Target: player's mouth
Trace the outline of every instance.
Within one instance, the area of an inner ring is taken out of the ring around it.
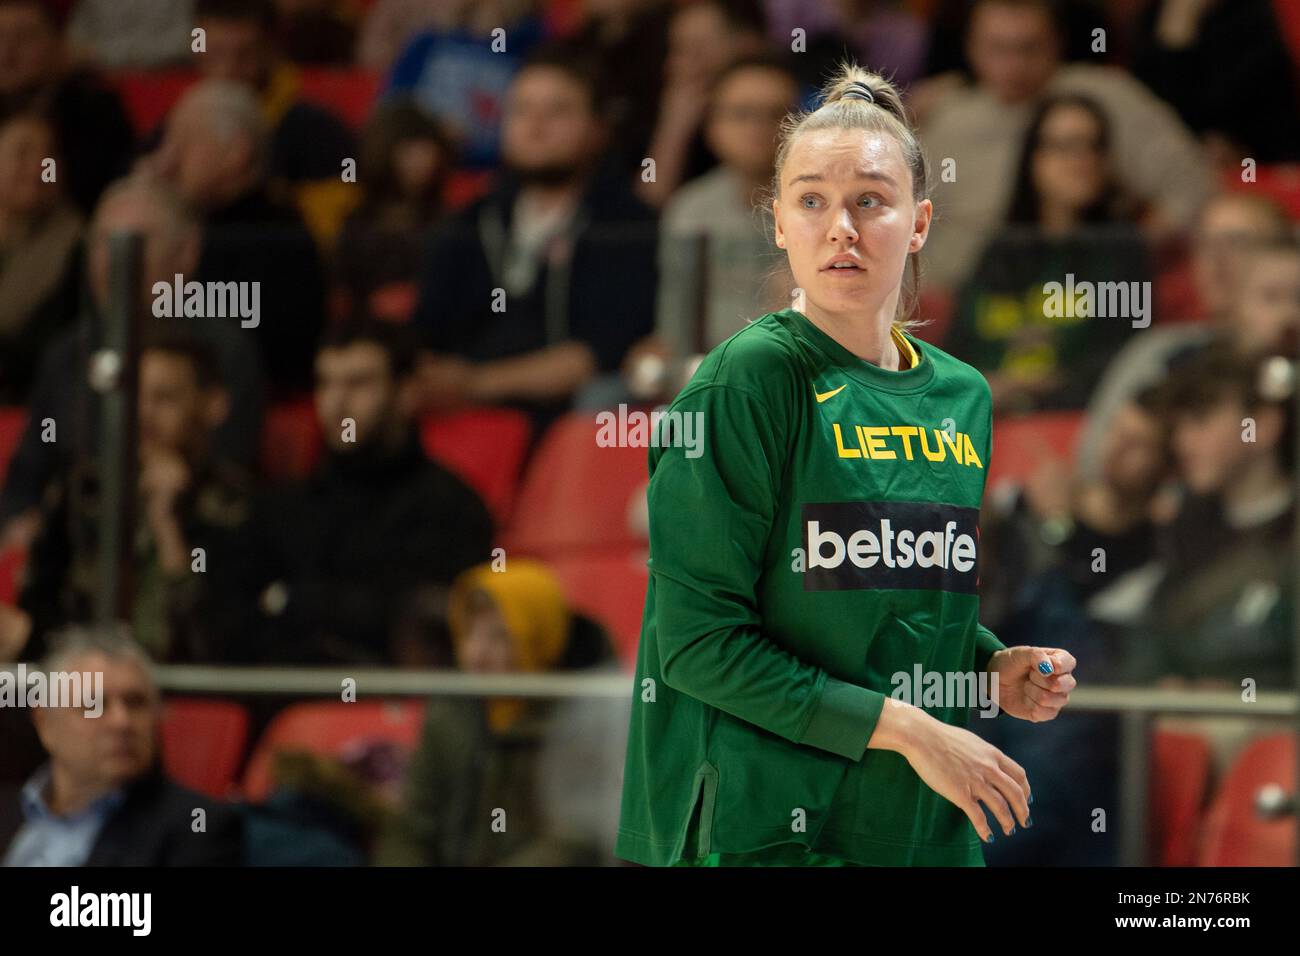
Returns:
[[[847,254],[840,254],[827,261],[819,271],[824,274],[829,274],[841,277],[852,276],[860,276],[866,272],[860,259]]]

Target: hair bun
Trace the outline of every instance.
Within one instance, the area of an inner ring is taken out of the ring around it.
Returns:
[[[841,95],[840,99],[861,99],[872,103],[876,102],[874,94],[868,85],[860,81],[854,81],[847,87]]]

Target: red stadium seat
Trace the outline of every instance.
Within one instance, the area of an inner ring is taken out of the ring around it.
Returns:
[[[346,124],[355,129],[360,128],[365,122],[374,103],[380,82],[379,76],[373,72],[354,69],[302,68],[299,75],[302,99],[328,109]]]
[[[0,603],[11,605],[16,605],[19,594],[20,584],[28,553],[25,548],[14,546],[0,553]]]
[[[1229,191],[1248,191],[1266,196],[1280,205],[1293,222],[1300,222],[1300,163],[1285,164],[1270,164],[1257,166],[1255,182],[1242,182],[1240,168],[1228,170],[1223,179],[1223,187]]]
[[[1294,813],[1279,819],[1262,819],[1257,810],[1256,800],[1263,787],[1278,785],[1293,801],[1295,796],[1296,756],[1295,740],[1289,732],[1257,738],[1238,756],[1214,799],[1207,817],[1198,865],[1213,867],[1238,866],[1294,866],[1296,853],[1296,817]]]
[[[1151,796],[1149,808],[1149,831],[1152,837],[1152,860],[1159,866],[1194,866],[1200,826],[1210,777],[1210,749],[1208,741],[1201,735],[1160,731],[1153,736],[1151,752]]]
[[[13,406],[11,407],[0,407],[0,483],[4,480],[8,465],[21,440],[25,426],[28,411],[23,407]]]
[[[268,409],[263,426],[261,452],[261,462],[264,473],[271,479],[277,481],[295,480],[307,477],[315,466],[321,454],[322,442],[319,433],[313,404],[310,399],[305,399],[277,404]]]
[[[273,787],[272,772],[274,754],[279,751],[302,750],[330,756],[339,756],[352,747],[373,742],[392,743],[408,752],[415,750],[420,737],[425,709],[424,701],[416,700],[344,703],[332,701],[302,703],[289,706],[273,719],[254,749],[243,780],[243,796],[250,801],[261,801],[269,795]]]
[[[645,537],[633,527],[632,517],[637,506],[643,502],[648,476],[648,449],[644,447],[600,447],[596,440],[600,427],[593,412],[574,412],[556,421],[544,436],[527,469],[515,507],[513,523],[505,536],[507,549],[546,558],[596,549],[629,551],[644,545]]]
[[[589,553],[549,559],[547,564],[559,581],[571,606],[602,624],[611,635],[620,659],[629,670],[634,667],[640,634],[648,579],[647,556],[643,550],[607,554]]]
[[[250,719],[246,708],[232,700],[169,698],[165,702],[161,727],[161,752],[163,768],[172,779],[184,786],[218,799],[227,797],[236,781],[247,743]]]
[[[199,79],[194,70],[180,70],[134,71],[118,71],[112,75],[112,81],[120,96],[134,130],[139,137],[148,136],[157,128],[186,90]]]
[[[1053,456],[1069,461],[1073,456],[1074,448],[1083,424],[1083,413],[1070,411],[1062,412],[1040,413],[1023,417],[994,419],[991,462],[987,462],[986,489],[992,490],[1001,483],[1021,483],[1028,479],[1040,462]]]
[[[516,410],[497,408],[482,408],[453,414],[428,416],[424,421],[421,430],[422,444],[427,455],[450,468],[481,495],[500,527],[508,521],[517,490],[520,472],[531,438],[531,423],[526,415]]]

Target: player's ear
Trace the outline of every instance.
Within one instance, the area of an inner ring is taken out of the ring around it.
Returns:
[[[780,220],[780,200],[775,198],[772,201],[772,209],[774,224],[774,234],[775,244],[780,248],[785,249],[785,240]]]
[[[914,232],[909,243],[909,253],[919,252],[925,244],[932,219],[933,207],[931,200],[925,199],[915,204]]]

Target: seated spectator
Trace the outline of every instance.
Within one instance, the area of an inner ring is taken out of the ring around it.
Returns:
[[[109,237],[120,232],[142,236],[140,302],[153,302],[155,283],[172,284],[175,274],[192,275],[198,262],[202,231],[189,208],[171,188],[142,174],[116,182],[105,192],[90,226],[86,257],[86,297],[71,328],[52,343],[42,359],[30,397],[28,422],[6,474],[0,501],[0,539],[5,546],[29,544],[39,524],[39,508],[47,488],[60,475],[68,475],[77,462],[88,460],[98,454],[100,425],[97,402],[88,384],[88,372],[110,296]],[[174,328],[177,323],[217,351],[221,379],[229,396],[230,413],[213,437],[217,457],[251,468],[260,433],[263,379],[257,345],[236,319],[155,319],[150,308],[142,318],[145,331]]]
[[[195,68],[206,78],[244,84],[257,99],[270,139],[267,149],[267,175],[275,191],[287,194],[322,247],[331,245],[355,199],[355,187],[342,179],[343,161],[356,155],[352,134],[331,112],[302,99],[298,70],[279,59],[275,44],[275,11],[271,0],[196,0],[196,24],[206,32],[206,51],[194,55]]]
[[[1132,222],[1134,208],[1124,205],[1122,189],[1117,188],[1109,122],[1094,100],[1075,94],[1056,94],[1043,100],[1026,133],[1006,224],[990,243],[960,294],[954,324],[944,341],[945,349],[982,371],[990,382],[995,414],[1082,407],[1105,367],[1130,334],[1134,323],[1151,323],[1154,305],[1145,241]],[[1064,301],[1050,309],[1048,283],[1067,289],[1070,276],[1074,287],[1120,282],[1124,296],[1109,303],[1099,294],[1091,315],[1075,301]],[[1119,306],[1122,314],[1097,314],[1108,306]]]
[[[1296,71],[1270,0],[1200,0],[1194,3],[1163,0],[1143,5],[1137,23],[1132,73],[1156,94],[1175,107],[1186,125],[1210,145],[1212,154],[1221,166],[1239,171],[1242,157],[1250,156],[1260,163],[1300,162],[1300,123],[1278,123],[1278,117],[1300,116],[1300,98],[1297,94]],[[1232,50],[1231,69],[1224,69],[1223,50]]]
[[[1186,681],[1238,688],[1249,677],[1261,688],[1288,686],[1291,682],[1293,592],[1290,573],[1294,521],[1293,368],[1284,358],[1241,359],[1217,345],[1179,369],[1170,383],[1170,402],[1174,410],[1173,445],[1178,472],[1189,493],[1164,542],[1164,574],[1153,595],[1148,613],[1134,630],[1132,644],[1137,679],[1173,677]]]
[[[169,781],[159,765],[158,745],[161,698],[146,656],[130,638],[119,634],[94,634],[77,631],[57,641],[41,666],[46,673],[70,672],[102,674],[101,715],[91,717],[81,706],[35,707],[31,716],[50,759],[27,783],[21,794],[22,823],[16,832],[0,832],[5,866],[211,866],[240,865],[242,827],[235,811]],[[196,808],[205,812],[205,828],[194,828]]]
[[[655,333],[630,352],[624,370],[633,393],[650,398],[683,385],[692,358],[709,351],[757,316],[787,304],[769,279],[776,259],[758,202],[760,193],[769,186],[773,174],[778,126],[798,104],[798,86],[785,61],[767,56],[742,58],[723,70],[712,91],[704,130],[710,147],[721,162],[715,169],[682,186],[669,200],[662,216],[658,251],[660,272]]]
[[[434,2],[427,0],[374,0],[365,14],[359,33],[356,55],[357,64],[366,69],[383,72],[389,70],[409,40],[418,33],[433,29],[448,29],[452,27],[462,4],[448,1]]]
[[[189,58],[194,24],[194,0],[132,0],[128,15],[124,15],[122,0],[75,0],[68,27],[68,39],[72,47],[103,68],[115,70],[123,69],[146,70],[179,65]]]
[[[675,5],[668,0],[605,0],[581,4],[581,23],[567,41],[593,60],[607,104],[611,165],[629,177],[643,175],[643,160],[650,156],[650,145],[661,110],[669,45],[668,36]]]
[[[84,224],[79,212],[67,197],[60,180],[42,182],[43,167],[46,156],[62,163],[55,150],[54,131],[50,121],[38,113],[19,113],[0,120],[0,403],[14,405],[25,402],[41,355],[49,342],[63,330],[75,314],[80,245]]]
[[[132,634],[154,659],[171,662],[219,660],[226,635],[213,631],[212,588],[232,573],[235,538],[249,515],[251,487],[241,470],[214,458],[211,433],[226,417],[229,400],[220,378],[214,349],[197,338],[173,333],[157,337],[142,348],[139,365],[138,428],[138,499],[133,511],[137,521],[130,575],[133,583]],[[99,586],[99,516],[110,503],[100,495],[97,470],[92,463],[82,463],[57,478],[46,492],[40,534],[32,545],[19,602],[37,648],[49,631],[92,618]]]
[[[276,34],[277,46],[287,59],[302,64],[351,66],[356,38],[356,27],[343,10],[344,4],[338,0],[274,0],[277,17]]]
[[[573,395],[597,374],[617,371],[630,345],[649,332],[653,323],[656,281],[654,217],[617,177],[602,175],[597,165],[607,140],[599,81],[570,52],[541,53],[520,71],[509,92],[503,126],[503,152],[507,175],[493,192],[448,222],[434,239],[425,268],[416,321],[428,348],[436,354],[422,366],[425,401],[434,406],[477,402],[518,405],[534,414],[535,432],[568,407]]]
[[[82,213],[89,216],[106,185],[126,172],[134,146],[133,131],[118,95],[94,72],[74,65],[63,44],[61,18],[52,4],[41,0],[0,0],[0,119],[35,109],[45,112],[53,119],[63,160],[59,163],[59,180]]]
[[[653,207],[661,209],[682,182],[702,175],[718,163],[701,134],[711,89],[723,70],[734,60],[763,53],[765,21],[761,5],[755,0],[693,0],[674,9],[668,30],[668,47],[664,70],[664,86],[654,129],[645,156],[654,159],[654,177],[640,176],[636,186],[639,197]]]
[[[253,512],[239,590],[230,596],[227,606],[241,608],[251,619],[229,630],[250,642],[239,651],[243,659],[292,663],[401,664],[408,660],[399,637],[405,615],[411,614],[428,591],[446,587],[463,569],[489,558],[493,530],[490,517],[480,498],[456,476],[423,454],[414,417],[413,357],[404,329],[387,322],[345,324],[327,333],[316,356],[316,414],[326,448],[325,459],[308,480],[270,493]]]
[[[555,746],[557,735],[582,711],[545,699],[488,699],[445,697],[428,701],[423,737],[408,773],[406,806],[382,844],[378,862],[389,865],[463,866],[522,865],[595,865],[612,861],[612,856],[586,824],[599,817],[599,795],[617,811],[619,753],[607,747],[602,764],[600,741],[616,741],[626,725],[626,715],[606,703],[606,727],[589,726],[587,735],[566,734],[557,741],[564,747],[589,749],[593,759],[582,765],[568,764],[568,802],[544,799],[542,792],[553,769],[546,762],[564,760]],[[534,673],[607,667],[613,651],[600,628],[570,610],[554,577],[541,563],[512,557],[502,572],[484,564],[461,574],[452,592],[449,613],[457,670],[478,674]],[[499,833],[492,824],[498,808],[505,812],[507,825]]]
[[[1088,481],[1055,459],[1046,459],[1010,497],[995,489],[982,523],[981,580],[981,620],[986,626],[1003,631],[1044,610],[1033,605],[1044,593],[1043,577],[1049,575],[1059,606],[1077,609],[1077,617],[1092,624],[1099,636],[1096,654],[1090,656],[1090,668],[1096,676],[1117,673],[1117,640],[1103,647],[1112,623],[1136,616],[1130,589],[1154,558],[1157,529],[1170,518],[1168,409],[1161,389],[1149,388],[1120,410],[1107,433],[1099,477]]]
[[[1247,342],[1257,327],[1253,319],[1243,313],[1242,281],[1248,266],[1262,248],[1289,241],[1291,226],[1282,210],[1269,199],[1240,193],[1224,193],[1209,201],[1201,212],[1192,240],[1191,273],[1204,316],[1201,321],[1157,324],[1132,337],[1108,365],[1088,403],[1086,422],[1077,453],[1082,473],[1095,475],[1100,444],[1112,415],[1139,390],[1164,381],[1172,362],[1203,347],[1218,334],[1243,352],[1285,350],[1285,342]]]
[[[524,58],[542,39],[542,22],[536,15],[534,0],[480,0],[452,5],[448,13],[449,25],[430,28],[410,38],[394,64],[382,97],[406,97],[448,129],[465,166],[475,169],[491,169],[499,163],[502,100]],[[504,48],[496,48],[493,33],[497,28],[505,32]]]
[[[203,219],[203,246],[197,269],[201,281],[258,283],[261,315],[246,331],[258,341],[272,387],[280,394],[304,391],[311,386],[311,355],[306,343],[317,340],[323,323],[324,275],[318,252],[296,211],[274,200],[267,179],[267,139],[262,119],[252,95],[238,84],[208,79],[189,89],[167,118],[165,134],[157,151],[144,159],[146,167],[174,186]]]
[[[1015,177],[1016,152],[1040,99],[1049,93],[1084,93],[1101,105],[1113,131],[1114,170],[1119,184],[1151,210],[1142,225],[1152,239],[1161,239],[1189,225],[1210,187],[1210,172],[1197,143],[1173,110],[1118,68],[1086,63],[1061,64],[1062,39],[1051,0],[976,0],[971,16],[966,47],[976,82],[950,90],[921,124],[921,139],[937,167],[950,160],[952,175],[935,176],[935,215],[946,227],[935,231],[926,247],[930,282],[943,289],[956,289],[970,274],[981,251],[1009,208]]]
[[[414,307],[413,292],[427,233],[443,214],[442,192],[454,163],[450,139],[439,125],[410,103],[392,100],[378,108],[369,121],[361,146],[358,179],[365,198],[344,224],[337,251],[337,273],[354,309],[401,321],[408,320]],[[410,301],[386,301],[404,289],[411,289]]]

